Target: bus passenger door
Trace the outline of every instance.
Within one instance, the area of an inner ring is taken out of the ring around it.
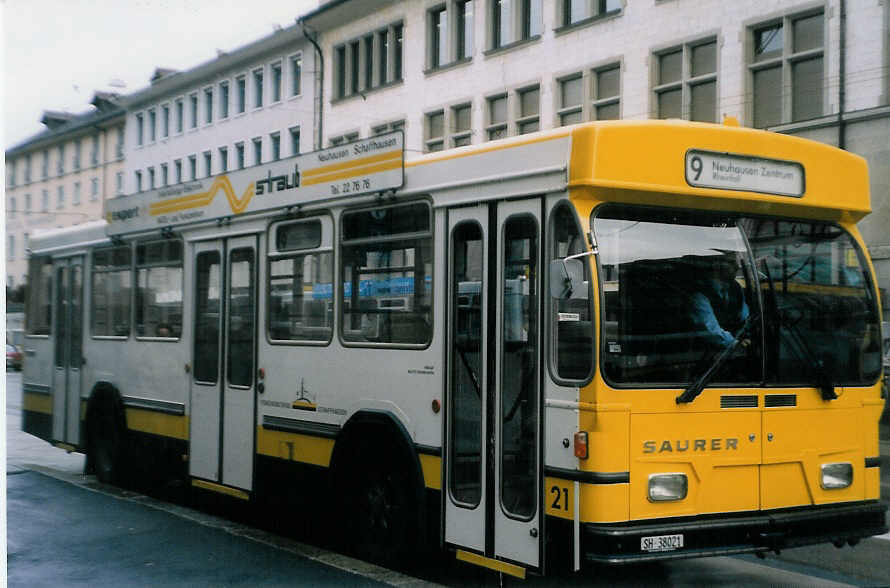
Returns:
[[[82,351],[83,337],[83,256],[79,256],[54,261],[55,293],[55,306],[53,398],[53,424],[52,439],[76,446],[80,444],[81,378],[83,359]]]
[[[193,355],[193,378],[191,391],[190,476],[246,491],[252,490],[255,434],[255,393],[257,282],[257,244],[255,235],[196,244],[194,249],[196,273],[195,290],[195,331]]]
[[[446,477],[446,542],[482,556],[538,569],[542,563],[541,465],[540,338],[539,317],[541,200],[505,202],[449,211],[449,330]]]

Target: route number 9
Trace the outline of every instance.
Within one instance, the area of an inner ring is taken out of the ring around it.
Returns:
[[[703,168],[703,163],[700,156],[696,155],[691,158],[690,163],[690,167],[695,174],[693,181],[698,181],[701,175]]]

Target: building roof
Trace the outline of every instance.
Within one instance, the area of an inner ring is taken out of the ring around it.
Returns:
[[[342,25],[373,13],[393,3],[397,0],[322,0],[317,8],[300,17],[297,21],[302,22],[311,27],[316,31],[324,31]]]
[[[97,92],[93,99],[92,103],[95,109],[79,114],[55,111],[45,111],[41,121],[48,127],[5,151],[7,158],[44,147],[85,129],[111,121],[116,118],[124,116],[124,108],[116,103],[116,99],[111,98],[115,94],[103,92]]]

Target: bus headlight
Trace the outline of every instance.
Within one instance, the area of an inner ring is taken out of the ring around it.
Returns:
[[[668,473],[666,474],[653,474],[649,476],[648,485],[648,497],[651,502],[673,501],[682,500],[687,496],[688,488],[688,483],[687,476],[682,473]]]
[[[822,488],[827,490],[848,488],[852,483],[853,479],[853,471],[852,464],[847,461],[842,463],[837,463],[823,464],[821,467],[821,484]]]

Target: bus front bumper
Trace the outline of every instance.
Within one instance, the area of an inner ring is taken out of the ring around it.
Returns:
[[[832,542],[839,546],[845,543],[855,544],[861,538],[882,534],[888,531],[885,518],[886,507],[876,500],[859,503],[827,506],[809,507],[733,515],[691,517],[638,523],[598,524],[582,524],[581,546],[583,557],[588,562],[617,564],[772,551],[820,543]]]

